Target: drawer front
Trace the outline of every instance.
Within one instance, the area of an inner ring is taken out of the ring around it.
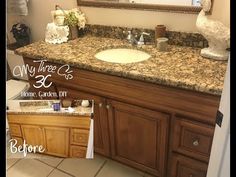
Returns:
[[[17,136],[21,137],[22,136],[21,129],[20,125],[16,124],[9,124],[10,130],[11,137],[12,136]]]
[[[89,132],[89,130],[77,129],[73,129],[75,128],[71,129],[71,144],[86,146],[87,146],[88,142]]]
[[[214,127],[213,127],[203,124],[196,122],[194,122],[179,118],[176,118],[174,122],[174,129],[172,137],[173,137],[173,150],[180,153],[208,162],[210,154],[213,137],[214,131]]]
[[[85,158],[86,158],[87,147],[77,146],[73,146],[72,144],[70,147],[70,157]]]
[[[205,163],[195,160],[179,155],[175,154],[172,154],[171,174],[170,177],[206,177],[207,172],[207,168],[209,166]]]

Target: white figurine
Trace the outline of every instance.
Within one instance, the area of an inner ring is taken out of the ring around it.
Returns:
[[[89,105],[89,101],[87,100],[82,100],[81,106],[84,107],[88,107]]]
[[[210,11],[211,7],[211,0],[201,0],[202,9],[197,18],[196,25],[196,26],[201,34],[207,39],[209,46],[208,48],[203,48],[201,51],[201,56],[208,58],[219,60],[227,60],[230,52],[225,49],[230,48],[230,29],[224,25],[224,24],[219,21],[209,19],[205,14],[205,13]]]

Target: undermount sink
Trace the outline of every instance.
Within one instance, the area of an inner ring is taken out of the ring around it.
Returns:
[[[103,61],[115,63],[133,63],[143,61],[148,59],[152,56],[147,53],[146,52],[134,49],[118,48],[114,49],[110,49],[104,50],[95,54],[95,58],[96,58]]]

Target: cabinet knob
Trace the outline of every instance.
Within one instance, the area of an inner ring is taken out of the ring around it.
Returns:
[[[194,146],[198,146],[199,145],[199,141],[197,140],[196,139],[193,143]],[[190,177],[191,177],[191,176],[190,175]]]
[[[109,109],[110,109],[110,105],[106,105],[106,108]]]
[[[189,176],[190,177],[194,177],[191,173]]]
[[[99,103],[99,104],[100,109],[103,105],[102,103]]]

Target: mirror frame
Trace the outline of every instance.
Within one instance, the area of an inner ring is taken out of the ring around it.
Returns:
[[[146,4],[136,4],[138,3],[132,4],[126,3],[108,2],[99,2],[83,0],[77,0],[77,5],[80,6],[94,7],[105,8],[125,9],[141,10],[160,11],[184,13],[194,14],[198,14],[202,9],[201,7],[197,6],[184,6],[170,5]],[[211,10],[206,14],[211,14],[214,0],[210,0],[212,1]]]

